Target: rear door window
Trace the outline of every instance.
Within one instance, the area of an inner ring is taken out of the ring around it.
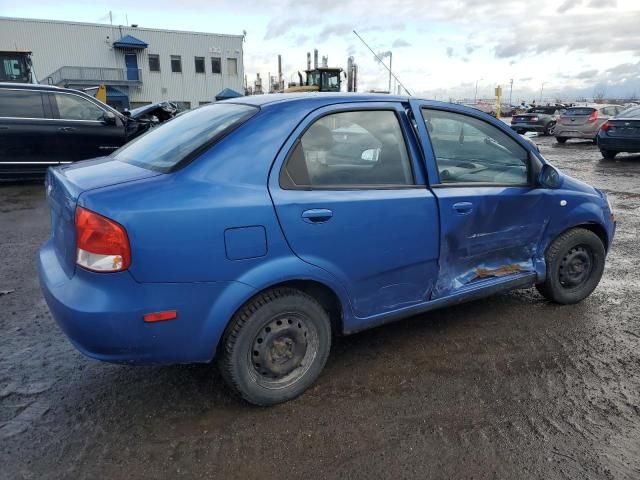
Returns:
[[[251,117],[260,110],[256,107],[247,105],[224,103],[202,106],[201,107],[181,115],[151,130],[114,152],[113,157],[118,160],[149,169],[165,173],[173,170],[183,162],[187,161],[199,152],[210,146],[221,137]]]
[[[35,119],[45,118],[45,113],[43,101],[43,96],[40,92],[31,90],[17,90],[0,89],[0,117],[31,118],[37,118]]]
[[[309,127],[296,144],[280,174],[280,185],[286,189],[374,188],[379,187],[406,186],[414,184],[410,160],[400,125],[394,111],[369,110],[334,113],[320,118]]]

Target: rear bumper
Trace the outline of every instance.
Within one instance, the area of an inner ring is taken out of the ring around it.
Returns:
[[[599,128],[597,126],[592,128],[588,127],[578,129],[569,125],[556,124],[553,135],[557,137],[573,138],[577,138],[593,140],[595,138]]]
[[[251,294],[252,289],[246,285],[235,282],[168,283],[137,283],[128,272],[105,274],[94,273],[78,268],[70,278],[62,268],[50,239],[40,250],[38,260],[40,285],[46,301],[55,320],[76,348],[89,357],[116,363],[138,363],[142,364],[206,362],[212,359],[219,339],[229,318],[228,313],[216,313],[216,303],[230,289],[234,289],[234,296]],[[173,320],[145,324],[143,314],[176,309],[178,316]]]
[[[514,123],[510,124],[512,130],[519,131],[534,131],[539,133],[543,133],[546,131],[546,127],[544,125],[532,123]]]
[[[601,150],[604,150],[616,152],[624,152],[635,153],[640,152],[640,138],[621,138],[611,137],[607,135],[598,135],[598,145]]]

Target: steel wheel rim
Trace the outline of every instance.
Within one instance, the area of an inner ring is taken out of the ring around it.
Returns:
[[[298,381],[307,373],[318,354],[319,344],[319,336],[318,331],[313,322],[308,317],[297,312],[288,312],[276,315],[264,324],[254,338],[248,354],[249,370],[250,377],[256,384],[271,390],[277,390],[289,387]]]
[[[593,255],[591,249],[583,245],[579,245],[569,250],[562,259],[559,268],[559,281],[563,288],[568,289],[577,289],[586,283],[591,276],[594,266]]]

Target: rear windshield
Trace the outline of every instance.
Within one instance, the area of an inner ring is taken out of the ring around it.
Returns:
[[[595,110],[594,108],[584,107],[580,107],[582,108],[570,108],[563,114],[566,116],[587,116],[592,114]]]
[[[113,158],[145,168],[165,173],[175,169],[181,162],[191,159],[194,155],[213,144],[217,140],[255,114],[259,109],[253,106],[227,103],[220,103],[201,107],[179,116],[151,130],[113,153]]]
[[[625,110],[620,113],[615,117],[619,118],[640,118],[640,107],[632,107],[630,108]]]
[[[556,109],[557,108],[546,108],[536,107],[538,108],[534,108],[530,109],[528,113],[551,114],[550,115],[555,113]]]

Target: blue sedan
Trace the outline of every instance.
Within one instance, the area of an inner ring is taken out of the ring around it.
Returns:
[[[250,96],[200,107],[158,127],[106,157],[50,169],[45,182],[53,232],[38,254],[40,284],[53,316],[75,346],[89,357],[119,363],[181,363],[218,361],[224,379],[243,399],[258,405],[270,405],[297,397],[317,379],[328,357],[333,336],[352,333],[420,313],[512,289],[536,285],[544,297],[559,304],[575,304],[590,295],[600,281],[616,225],[605,194],[556,170],[535,148],[506,125],[477,110],[451,104],[389,95],[304,94]]]
[[[622,152],[635,153],[640,153],[640,107],[632,107],[622,112],[618,115],[610,119],[602,125],[597,135],[597,143],[604,159],[609,160],[613,160],[617,154]]]

